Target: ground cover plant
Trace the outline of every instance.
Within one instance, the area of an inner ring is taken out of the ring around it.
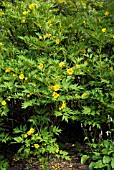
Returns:
[[[53,1],[33,0],[21,1],[17,0],[13,2],[9,1],[2,1],[0,5],[0,67],[0,155],[0,165],[1,169],[8,169],[8,163],[6,159],[7,151],[10,146],[12,153],[14,159],[23,159],[31,157],[29,156],[37,157],[42,164],[42,168],[48,168],[46,163],[51,156],[68,160],[71,159],[65,149],[61,149],[57,141],[62,131],[60,124],[65,121],[68,125],[69,121],[75,124],[79,123],[84,133],[84,141],[89,147],[82,156],[81,161],[82,165],[89,158],[89,169],[114,169],[114,78],[114,26],[114,2],[109,0],[108,1],[102,0],[103,1],[95,0],[91,1],[87,0],[67,1],[63,0]]]

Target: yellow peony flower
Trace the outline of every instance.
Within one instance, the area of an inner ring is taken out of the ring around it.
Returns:
[[[59,39],[56,39],[56,44],[59,44],[60,40],[59,42]]]
[[[108,16],[109,14],[109,12],[107,10],[105,13],[105,16]]]
[[[34,146],[36,149],[40,146],[38,144],[34,144]]]
[[[8,73],[12,71],[10,69],[6,69],[5,72]]]
[[[114,36],[111,37],[114,39]]]
[[[106,32],[106,28],[102,28],[102,32]]]
[[[31,97],[30,96],[30,94],[27,94],[27,98]]]
[[[31,10],[37,6],[37,4],[33,3],[29,5],[29,9],[31,9]]]
[[[72,68],[68,69],[67,70],[68,74],[72,75],[73,73],[74,72]]]
[[[58,98],[59,96],[59,94],[55,92],[54,91],[52,95],[54,98]]]
[[[39,39],[42,40],[44,38],[41,36],[39,36]]]
[[[25,23],[25,19],[23,19],[22,18],[21,23]]]
[[[32,128],[30,128],[30,132],[33,133],[36,131]]]
[[[67,103],[63,102],[61,108],[62,109],[66,108],[66,104]]]
[[[85,93],[84,93],[80,96],[83,98],[84,98],[88,95]]]
[[[89,63],[86,61],[84,61],[84,65],[87,65]]]
[[[41,69],[42,69],[44,65],[41,63],[39,65],[40,70]]]
[[[57,91],[60,89],[60,85],[56,84],[58,85],[53,86],[53,88],[56,92]]]
[[[56,153],[59,153],[59,149],[56,149]]]
[[[24,134],[24,138],[27,138],[27,134]]]
[[[4,101],[3,100],[1,104],[4,106],[7,104],[5,100]]]
[[[27,135],[31,135],[32,134],[30,130],[27,132]]]
[[[51,20],[48,20],[48,24],[51,24]]]
[[[24,10],[23,15],[27,15],[27,13],[29,12],[25,11]]]
[[[32,128],[30,128],[30,129],[27,133],[27,135],[30,135],[34,133],[36,131]]]
[[[0,11],[0,16],[5,15],[3,14],[5,13]]]
[[[4,43],[0,42],[0,46],[3,46],[3,44]]]
[[[59,64],[59,68],[60,66],[61,68],[64,66],[64,62],[60,62]]]
[[[70,27],[74,26],[71,24],[73,23],[69,24],[69,28]]]
[[[80,68],[80,67],[77,63],[75,66],[77,69]]]
[[[110,71],[114,70],[113,69],[113,67],[110,67]]]
[[[50,38],[51,36],[51,34],[46,33],[46,38]]]
[[[22,74],[20,74],[19,77],[19,79],[23,80],[24,79],[24,75]]]

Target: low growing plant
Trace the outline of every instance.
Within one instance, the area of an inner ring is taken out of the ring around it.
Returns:
[[[56,140],[61,131],[60,127],[61,121],[65,121],[68,123],[70,119],[74,122],[80,122],[80,126],[83,128],[85,141],[96,144],[104,140],[113,142],[114,111],[113,102],[114,80],[114,72],[113,68],[114,58],[113,51],[114,53],[114,30],[113,25],[114,21],[113,14],[113,2],[107,1],[91,1],[87,0],[81,1],[57,1],[56,3],[52,1],[35,1],[37,0],[21,1],[16,0],[14,3],[7,1],[2,1],[0,12],[0,21],[1,25],[0,32],[0,115],[0,140],[2,144],[6,143],[8,147],[14,146],[17,147],[16,151],[21,158],[27,158],[30,156],[37,156],[39,160],[43,160],[51,155],[68,159],[70,158],[65,151],[60,150]],[[105,134],[108,130],[109,135]],[[101,158],[101,162],[103,158],[105,154]]]

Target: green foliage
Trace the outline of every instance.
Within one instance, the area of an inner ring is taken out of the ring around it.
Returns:
[[[114,145],[112,141],[108,140],[104,140],[98,144],[92,144],[90,145],[92,149],[93,146],[93,150],[91,150],[91,152],[89,156],[87,155],[83,155],[81,159],[81,163],[84,164],[87,160],[89,158],[92,160],[89,166],[89,170],[98,169],[104,169],[106,166],[107,170],[112,169],[114,168]]]
[[[0,155],[0,170],[7,170],[9,166],[8,159],[7,161],[3,155]]]
[[[1,25],[0,32],[0,115],[0,141],[9,145],[18,145],[18,155],[22,158],[27,158],[31,155],[37,156],[40,161],[44,157],[48,158],[51,153],[54,156],[69,159],[69,157],[65,151],[60,150],[56,140],[57,135],[61,134],[61,130],[59,126],[61,121],[69,122],[70,119],[75,122],[79,121],[84,131],[85,139],[88,143],[95,142],[94,144],[105,139],[113,142],[114,118],[113,94],[114,92],[114,72],[113,68],[114,60],[114,30],[113,26],[114,22],[114,10],[113,12],[114,3],[109,0],[107,2],[95,0],[91,1],[87,0],[67,1],[63,0],[53,1],[35,1],[37,0],[21,1],[18,0],[13,3],[4,1],[0,4],[3,8],[0,9],[0,21]],[[109,162],[108,154],[101,154],[99,149],[100,158],[95,164],[91,162],[90,167],[99,168],[96,164],[100,166],[109,165],[113,166],[112,154]],[[83,156],[82,162],[83,164],[88,156]],[[102,145],[98,144],[99,148]]]

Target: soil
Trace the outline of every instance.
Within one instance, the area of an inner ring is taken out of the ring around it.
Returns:
[[[85,149],[85,148],[84,144],[83,146],[78,143],[74,144],[70,143],[65,143],[65,147],[66,147],[68,152],[71,157],[71,160],[69,161],[62,159],[55,158],[50,160],[48,166],[49,170],[88,170],[88,165],[82,165],[80,162],[80,158],[78,154],[77,153],[77,148],[82,149],[80,150]],[[42,169],[39,162],[38,162],[36,158],[32,158],[32,156],[29,160],[21,161],[23,160],[16,162],[18,163],[14,163],[14,165],[13,165],[8,169],[11,170],[42,170]],[[13,162],[11,163],[13,164]],[[79,147],[76,147],[77,146]]]
[[[61,128],[63,128],[62,134],[60,135],[58,140],[57,141],[61,150],[64,150],[68,152],[71,159],[70,161],[62,159],[55,158],[51,159],[50,158],[49,165],[46,166],[50,169],[48,170],[88,170],[88,165],[82,165],[80,162],[80,154],[84,154],[87,148],[87,147],[83,142],[83,132],[81,128],[80,129],[80,124],[74,124],[72,122],[67,124],[67,123],[62,124]],[[31,157],[30,159],[26,160],[21,160],[17,162],[11,161],[11,165],[9,169],[10,170],[42,170],[40,164],[36,158]],[[44,168],[44,170],[47,170],[47,168]],[[79,130],[76,130],[77,129]]]

